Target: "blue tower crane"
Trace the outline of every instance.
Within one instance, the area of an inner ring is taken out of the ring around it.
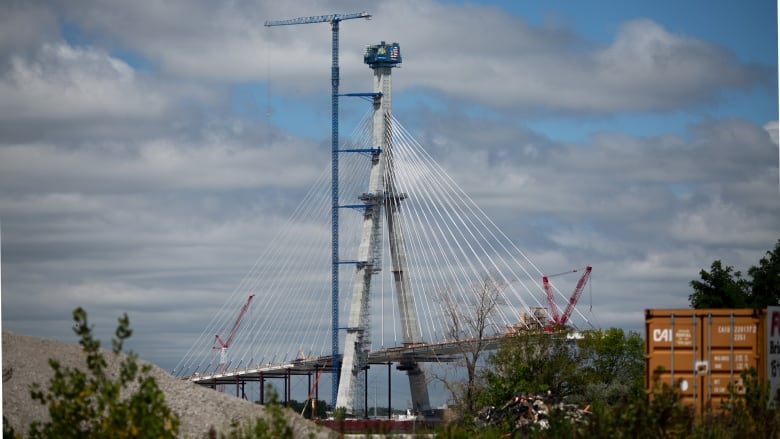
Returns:
[[[338,183],[339,179],[338,122],[338,109],[339,67],[338,57],[339,49],[339,23],[344,20],[361,18],[370,19],[371,15],[365,12],[358,13],[336,14],[302,17],[284,20],[267,21],[263,24],[267,27],[276,26],[306,24],[330,22],[332,30],[332,67],[331,71],[332,91],[332,226],[332,325],[332,405],[335,407],[337,397],[339,369],[338,363],[339,345],[338,327],[339,317],[339,221],[338,213],[339,195]]]

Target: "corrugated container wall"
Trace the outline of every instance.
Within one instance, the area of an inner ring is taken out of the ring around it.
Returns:
[[[760,379],[765,379],[765,310],[740,309],[659,309],[646,311],[645,332],[646,345],[645,370],[645,391],[650,394],[655,383],[664,383],[675,386],[682,392],[683,401],[693,406],[697,413],[703,413],[710,409],[718,410],[721,401],[729,399],[729,384],[733,384],[738,391],[741,386],[740,372],[755,367]],[[659,367],[664,370],[658,374]]]

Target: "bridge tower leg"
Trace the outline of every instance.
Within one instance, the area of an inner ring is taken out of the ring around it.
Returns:
[[[401,219],[401,202],[406,196],[396,191],[393,167],[391,112],[392,106],[392,92],[391,69],[401,63],[400,50],[397,43],[387,44],[383,43],[367,48],[363,59],[373,71],[374,98],[373,129],[372,140],[375,151],[372,155],[372,165],[369,180],[369,192],[360,197],[366,206],[358,255],[358,263],[350,311],[336,406],[346,408],[348,412],[354,413],[355,396],[359,386],[358,374],[367,368],[367,353],[370,342],[368,331],[368,308],[371,277],[381,269],[382,241],[382,209],[384,208],[387,223],[395,291],[399,305],[403,340],[406,345],[420,342],[421,333],[415,312],[414,298],[410,287]],[[426,376],[421,364],[410,361],[400,363],[398,369],[407,371],[414,409],[422,411],[428,410],[430,406]]]
[[[361,384],[358,378],[359,373],[368,367],[367,353],[370,345],[369,330],[369,295],[372,276],[381,269],[382,241],[382,212],[385,184],[385,160],[383,154],[387,137],[375,120],[381,115],[382,99],[374,99],[374,123],[372,163],[369,179],[369,191],[359,197],[365,205],[360,244],[358,251],[356,272],[351,301],[336,403],[336,407],[345,407],[348,413],[355,414],[355,397]]]

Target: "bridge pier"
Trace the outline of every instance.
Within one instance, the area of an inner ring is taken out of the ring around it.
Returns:
[[[320,375],[319,370],[319,366],[315,364],[314,374],[317,378],[315,380],[314,389],[315,395],[312,404],[312,419],[317,419],[317,411],[316,407],[319,400],[319,379],[318,379]],[[311,374],[309,374],[309,382],[311,382]],[[311,383],[308,388],[311,389]]]
[[[391,398],[392,391],[391,380],[391,376],[392,364],[393,363],[389,362],[387,363],[388,369],[388,419],[392,419]]]
[[[265,378],[263,372],[260,372],[259,374],[260,400],[260,404],[263,405],[265,404],[265,397],[264,399],[265,394],[264,390],[265,384]]]
[[[286,370],[286,374],[284,379],[285,399],[285,406],[289,406],[289,404],[291,400],[291,371],[289,368]]]
[[[366,365],[365,370],[364,392],[364,405],[365,409],[364,414],[364,418],[368,419],[368,370],[370,369],[370,365]]]

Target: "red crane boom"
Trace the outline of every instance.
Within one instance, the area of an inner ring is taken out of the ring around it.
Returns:
[[[562,315],[555,302],[552,288],[548,278],[579,271],[576,269],[548,276],[543,276],[542,282],[544,291],[546,295],[553,323],[556,325],[565,325],[572,313],[589,278],[592,268],[591,266],[586,266],[583,274],[578,281],[565,309]]]
[[[569,300],[569,302],[561,317],[560,324],[565,325],[574,309],[574,307],[578,301],[585,286],[589,278],[592,268],[591,266],[587,266],[583,274],[576,285],[573,293]]]
[[[217,333],[215,337],[220,346],[219,347],[215,346],[214,349],[228,348],[232,341],[243,318],[246,313],[251,302],[254,297],[254,294],[251,294],[246,301],[240,310],[238,315],[229,333],[227,340],[223,341]]]
[[[548,276],[543,276],[543,287],[546,294],[547,299],[549,308],[551,313],[553,322],[557,324],[560,319],[559,314],[559,310],[555,302],[551,285],[550,285]]]

